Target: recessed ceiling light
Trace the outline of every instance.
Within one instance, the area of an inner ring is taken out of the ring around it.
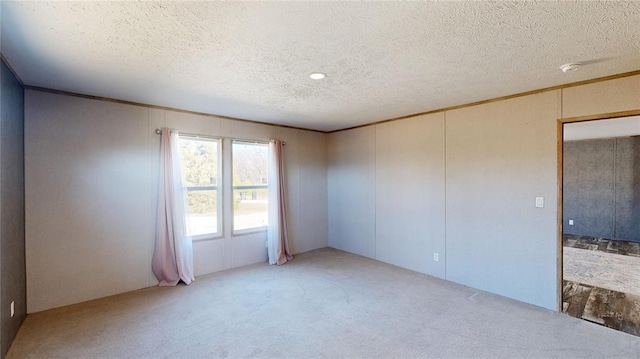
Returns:
[[[560,65],[560,69],[565,73],[578,71],[577,70],[580,68],[581,64],[579,63],[569,63],[561,66]]]
[[[311,73],[309,76],[311,79],[318,80],[324,79],[326,76],[326,74],[318,72],[313,72],[315,73]]]

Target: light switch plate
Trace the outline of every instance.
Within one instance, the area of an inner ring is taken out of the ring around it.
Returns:
[[[535,207],[538,208],[543,208],[544,206],[544,197],[536,197],[535,200]]]
[[[574,226],[574,221],[573,220],[569,220],[568,223],[568,224],[572,226],[573,224]]]

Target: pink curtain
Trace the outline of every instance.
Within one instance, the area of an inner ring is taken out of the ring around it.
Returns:
[[[155,248],[152,264],[153,271],[159,282],[159,286],[174,286],[181,280],[187,285],[195,280],[193,268],[193,252],[191,238],[186,235],[186,228],[184,207],[185,193],[183,189],[180,167],[180,154],[178,132],[172,132],[165,127],[161,131],[160,170],[157,215],[157,226]]]
[[[285,200],[284,165],[283,164],[283,142],[279,140],[271,140],[269,144],[269,163],[268,174],[269,194],[268,225],[267,242],[269,262],[271,264],[281,265],[294,258],[289,252],[287,230]]]

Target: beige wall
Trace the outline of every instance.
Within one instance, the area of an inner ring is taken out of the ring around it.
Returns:
[[[382,261],[442,278],[445,278],[444,197],[445,176],[444,119],[443,113],[429,115],[376,125],[376,167],[375,190],[376,232],[375,240],[376,248],[376,258]],[[432,260],[434,252],[442,255],[443,260],[437,262]]]
[[[25,96],[26,224],[28,312],[32,312],[136,289],[156,284],[149,267],[152,255],[158,139],[153,130],[164,125],[204,135],[259,139],[279,137],[287,141],[286,159],[291,242],[296,253],[326,246],[331,246],[443,278],[456,281],[556,310],[555,261],[557,256],[555,187],[557,183],[555,116],[569,117],[640,109],[640,75],[466,108],[325,135],[311,132],[53,94],[29,90]],[[265,257],[264,233],[231,237],[228,222],[224,239],[195,242],[194,253],[197,275],[262,261]],[[545,196],[545,209],[533,208],[534,196]],[[510,233],[519,231],[527,232],[520,240]],[[433,261],[434,252],[440,253],[440,262]]]
[[[376,258],[375,237],[375,138],[376,134],[374,125],[349,131],[333,133],[329,136],[327,149],[329,165],[328,178],[328,200],[329,246],[371,258]]]
[[[552,309],[557,307],[556,267],[557,259],[556,247],[557,241],[557,120],[559,116],[560,98],[559,90],[446,112],[446,267],[447,279],[453,281]],[[544,208],[535,208],[535,197],[544,197]]]
[[[26,240],[28,311],[33,312],[150,286],[157,284],[151,270],[155,224],[159,139],[154,130],[165,125],[183,132],[214,136],[261,140],[277,137],[286,141],[285,162],[288,189],[289,235],[294,253],[325,247],[327,243],[326,135],[321,133],[227,120],[218,118],[28,90],[26,94],[25,133],[26,197]],[[231,216],[224,216],[224,238],[194,242],[194,263],[196,276],[266,260],[265,232],[231,236]],[[222,179],[230,183],[230,164],[225,162],[227,178]],[[231,201],[225,201],[226,213],[230,213]],[[223,151],[230,151],[228,140]],[[225,198],[232,198],[228,187]]]
[[[334,133],[329,138],[328,156],[329,160],[329,245],[333,247],[424,273],[444,278],[445,262],[426,260],[436,252],[444,254],[444,119],[441,113]]]
[[[329,138],[329,244],[334,247],[454,281],[554,310],[558,309],[558,267],[557,208],[558,204],[557,121],[561,117],[582,116],[640,109],[640,75],[509,99],[420,117],[332,133]],[[544,197],[545,208],[535,208],[535,197]],[[434,262],[433,252],[439,252],[440,262]],[[444,126],[438,127],[438,118],[444,118]]]
[[[634,110],[640,109],[640,75],[623,78],[567,88],[562,90],[562,117],[566,118]]]

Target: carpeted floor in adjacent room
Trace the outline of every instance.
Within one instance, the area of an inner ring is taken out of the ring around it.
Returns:
[[[336,250],[327,248],[298,255],[294,261],[280,267],[259,264],[200,277],[190,286],[146,289],[29,315],[10,350],[8,358],[270,358],[274,357],[307,358],[323,357],[334,358],[453,358],[480,357],[493,358],[558,357],[567,358],[640,358],[640,338],[568,316]]]

